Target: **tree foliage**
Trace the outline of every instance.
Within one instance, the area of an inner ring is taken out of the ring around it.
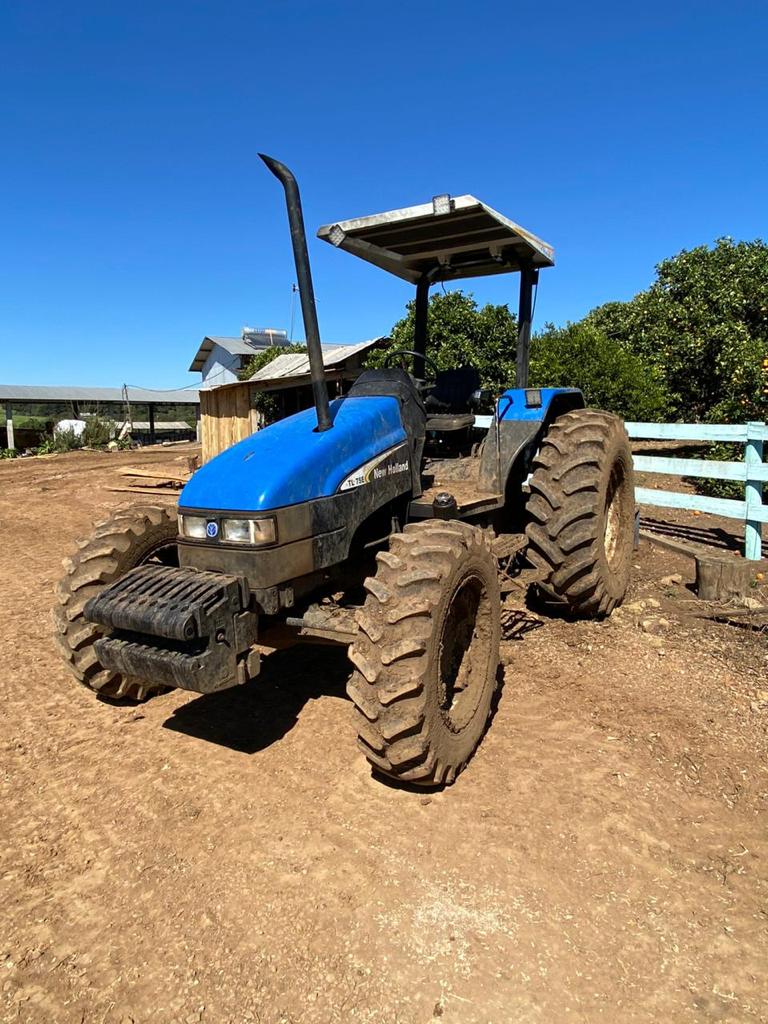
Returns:
[[[589,403],[633,419],[651,419],[665,416],[667,398],[662,376],[655,368],[617,342],[611,341],[599,330],[578,323],[559,329],[549,326],[531,341],[531,386],[575,386],[583,390]],[[517,321],[506,305],[489,305],[479,308],[471,294],[452,291],[433,295],[430,300],[428,315],[429,342],[428,353],[442,370],[469,364],[478,369],[483,387],[497,394],[515,385],[517,333]],[[368,365],[382,366],[387,353],[396,348],[413,348],[415,304],[411,301],[407,308],[407,316],[393,326],[391,346],[373,353]]]
[[[656,366],[666,380],[671,400],[670,414],[676,419],[742,422],[765,416],[765,373],[762,362],[768,352],[768,245],[761,241],[738,242],[722,237],[711,247],[704,245],[681,253],[657,265],[657,278],[650,287],[628,302],[611,302],[592,311],[585,320]]]
[[[276,345],[270,346],[255,353],[244,365],[239,372],[239,380],[244,381],[250,379],[254,374],[274,360],[277,356],[285,354],[307,354],[306,344],[289,344],[281,346]],[[264,425],[273,422],[278,417],[280,408],[277,396],[273,393],[261,391],[253,393],[251,397],[252,408],[256,409],[261,415],[261,420]]]
[[[498,393],[514,385],[517,330],[516,319],[506,305],[486,305],[479,309],[472,295],[459,291],[437,292],[431,296],[428,311],[429,343],[427,353],[441,370],[468,365],[474,366],[480,375],[482,386]],[[372,353],[367,365],[381,366],[389,352],[395,349],[413,349],[414,339],[415,301],[407,305],[407,315],[395,324],[391,332],[392,344]]]
[[[658,368],[616,340],[609,337],[592,324],[581,322],[557,328],[549,324],[542,333],[535,336],[531,344],[530,386],[577,387],[581,389],[589,406],[613,412],[628,420],[652,421],[665,418],[668,407],[668,394],[663,376]]]

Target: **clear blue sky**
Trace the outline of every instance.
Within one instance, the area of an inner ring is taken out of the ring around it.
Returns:
[[[419,2],[212,0],[100,2],[9,0],[0,11],[0,288],[0,383],[176,386],[200,379],[186,370],[203,334],[238,334],[242,324],[287,326],[293,271],[281,189],[255,158],[260,149],[292,166],[302,187],[323,340],[349,342],[387,332],[412,293],[407,285],[313,238],[318,224],[428,200],[436,192],[472,192],[556,246],[557,267],[542,274],[536,322],[575,320],[599,302],[630,297],[650,282],[656,261],[727,233],[741,239],[765,236],[768,210],[768,5],[762,0],[615,3]],[[517,281],[503,276],[473,287],[481,301],[514,301]]]

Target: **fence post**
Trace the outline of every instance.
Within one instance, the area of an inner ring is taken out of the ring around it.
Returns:
[[[745,462],[748,467],[752,464],[763,462],[763,447],[762,432],[765,424],[752,421],[747,423],[747,440],[745,448]],[[745,559],[759,560],[762,554],[761,523],[747,519],[745,526]],[[745,499],[748,509],[750,504],[760,505],[762,501],[763,483],[749,479],[749,467],[747,470],[747,480],[745,486]]]
[[[7,438],[7,445],[8,449],[15,450],[15,445],[13,421],[12,405],[9,400],[6,404],[6,416]]]

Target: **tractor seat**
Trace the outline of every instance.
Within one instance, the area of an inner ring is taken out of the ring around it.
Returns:
[[[467,413],[452,414],[448,413],[428,416],[426,423],[426,431],[448,432],[467,429],[473,426],[475,421],[475,415]]]
[[[432,414],[457,413],[468,413],[472,396],[480,387],[480,378],[477,370],[470,366],[464,366],[459,368],[439,371],[429,393],[425,398],[424,403],[428,416]]]

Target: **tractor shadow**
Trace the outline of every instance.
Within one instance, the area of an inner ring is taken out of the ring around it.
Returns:
[[[501,641],[522,641],[527,634],[543,627],[545,623],[528,609],[504,607],[501,613]]]
[[[344,647],[299,645],[263,657],[260,675],[249,683],[216,693],[203,695],[176,709],[163,724],[164,728],[244,753],[253,754],[282,739],[297,723],[301,710],[310,701],[327,695],[346,700],[345,687],[351,670]]]

